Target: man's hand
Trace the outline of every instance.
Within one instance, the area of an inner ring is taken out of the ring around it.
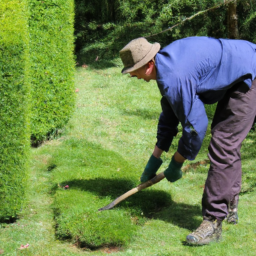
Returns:
[[[160,167],[162,163],[163,162],[161,158],[158,158],[156,157],[152,154],[140,178],[140,181],[143,183],[153,178]]]
[[[182,177],[182,173],[181,168],[183,164],[184,163],[177,162],[175,161],[174,156],[173,156],[168,168],[164,171],[165,176],[167,180],[171,182],[175,182],[176,181]]]

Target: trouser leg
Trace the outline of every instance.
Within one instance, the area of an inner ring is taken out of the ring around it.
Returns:
[[[242,142],[251,128],[256,114],[256,79],[252,85],[251,89],[249,90],[247,85],[243,82],[236,85],[227,91],[223,99],[218,103],[212,125],[212,138],[209,147],[209,153],[208,155],[211,162],[209,171],[202,200],[202,208],[203,216],[211,216],[216,218],[222,220],[228,215],[228,205],[231,200],[239,194],[241,187],[241,161],[240,150]]]
[[[238,212],[237,214],[238,207],[239,195],[237,195],[239,194],[235,195],[233,199],[231,199],[230,203],[229,201],[228,214],[227,219],[226,219],[228,223],[235,224],[239,223],[238,222]]]

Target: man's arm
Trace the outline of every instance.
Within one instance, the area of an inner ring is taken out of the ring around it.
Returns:
[[[177,135],[178,131],[177,127],[179,123],[179,121],[175,114],[166,97],[164,95],[161,100],[162,113],[160,115],[158,124],[157,135],[157,142],[156,144],[158,148],[163,150],[164,151],[168,152],[173,139],[173,137]]]
[[[174,136],[176,136],[177,132],[177,127],[179,122],[167,100],[164,96],[161,100],[162,112],[159,119],[158,125],[157,138],[157,142],[155,146],[154,150],[146,165],[145,169],[140,178],[141,182],[145,182],[150,179],[153,178],[160,167],[162,163],[162,161],[160,157],[163,151],[169,152],[168,151],[170,146],[172,142]],[[178,161],[182,161],[183,160],[179,153],[176,157]]]

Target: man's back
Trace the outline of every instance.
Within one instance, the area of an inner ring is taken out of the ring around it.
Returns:
[[[157,78],[158,84],[161,92],[166,91],[167,86],[172,94],[176,91],[180,91],[181,87],[186,87],[187,90],[191,90],[191,93],[199,95],[204,103],[213,103],[221,99],[221,95],[236,82],[244,80],[249,87],[256,76],[256,45],[246,41],[240,40],[217,39],[205,37],[191,37],[178,40],[163,48],[156,56]]]

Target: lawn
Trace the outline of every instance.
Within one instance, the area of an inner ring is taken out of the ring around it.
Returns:
[[[0,254],[9,255],[101,255],[107,254],[144,256],[193,255],[255,255],[256,245],[256,203],[255,142],[256,132],[250,132],[242,147],[243,171],[243,184],[239,207],[239,225],[223,224],[223,238],[221,242],[201,247],[192,247],[184,243],[186,236],[201,223],[201,198],[209,164],[207,157],[207,149],[210,138],[209,128],[198,157],[192,162],[187,162],[183,169],[184,174],[182,179],[172,184],[164,180],[154,186],[132,196],[109,211],[98,212],[98,209],[108,204],[117,197],[139,184],[139,178],[150,155],[154,148],[158,118],[160,111],[160,95],[155,82],[146,83],[120,74],[121,64],[119,60],[109,62],[101,60],[92,65],[77,68],[76,79],[77,102],[75,113],[58,138],[47,142],[37,148],[32,148],[27,204],[16,222],[0,225]],[[164,162],[159,172],[165,169],[177,147],[180,131],[168,153],[164,153],[162,158]],[[208,107],[209,118],[211,118],[214,107]],[[20,249],[21,245],[29,244],[28,248]]]

